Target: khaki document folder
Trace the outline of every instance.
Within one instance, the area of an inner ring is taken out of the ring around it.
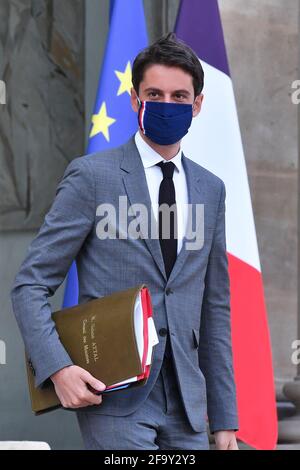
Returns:
[[[53,313],[52,317],[61,341],[75,365],[82,367],[107,386],[103,393],[122,393],[122,389],[132,387],[144,385],[149,377],[153,355],[153,348],[158,341],[152,314],[152,304],[149,290],[145,284],[141,284],[132,288],[101,297],[73,307],[62,309]],[[42,387],[34,387],[34,370],[26,353],[27,373],[32,409],[35,414],[40,414],[58,408],[61,404],[55,392],[54,385],[49,378]]]

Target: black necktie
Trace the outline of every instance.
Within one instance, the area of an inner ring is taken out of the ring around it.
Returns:
[[[164,261],[165,269],[167,277],[168,278],[171,272],[177,257],[177,209],[175,205],[175,211],[170,210],[170,212],[159,209],[159,237],[161,249]],[[170,207],[174,204],[176,204],[175,189],[173,177],[175,166],[173,162],[165,162],[162,161],[156,164],[161,167],[163,174],[163,179],[160,185],[159,192],[159,206],[165,203]],[[165,237],[168,233],[168,229],[170,234],[167,238],[163,238],[163,227],[167,227],[165,234]]]

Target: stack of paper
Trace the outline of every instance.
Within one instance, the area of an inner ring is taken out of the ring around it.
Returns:
[[[136,299],[134,309],[134,322],[135,338],[140,360],[142,372],[139,376],[131,377],[121,382],[112,385],[106,388],[104,392],[100,393],[107,393],[111,391],[129,387],[133,383],[148,377],[150,372],[150,367],[152,359],[152,352],[155,345],[159,343],[152,315],[152,312],[149,295],[147,288],[142,288],[139,293]]]

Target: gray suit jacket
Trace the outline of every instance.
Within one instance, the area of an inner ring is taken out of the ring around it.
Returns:
[[[51,309],[48,299],[62,283],[74,259],[76,259],[80,287],[79,303],[96,298],[143,283],[149,287],[152,299],[155,324],[158,332],[162,329],[168,329],[181,393],[186,412],[193,429],[199,431],[206,429],[206,414],[209,419],[210,431],[238,428],[236,394],[232,362],[230,316],[230,297],[225,235],[225,186],[221,179],[183,155],[183,163],[186,174],[190,204],[204,204],[204,243],[201,249],[188,251],[185,238],[170,276],[167,281],[158,238],[99,239],[96,233],[97,224],[100,219],[95,212],[100,203],[112,203],[118,209],[119,196],[127,196],[128,204],[141,203],[146,204],[150,218],[152,208],[142,161],[132,136],[126,144],[114,149],[76,158],[68,165],[56,191],[56,197],[37,235],[28,248],[27,254],[15,279],[11,294],[13,309],[35,372],[36,386],[40,386],[51,375],[63,367],[71,365],[72,361],[58,338],[51,315]],[[159,336],[160,341],[155,349],[154,360],[150,376],[145,386],[103,395],[102,405],[86,407],[86,411],[122,416],[130,414],[140,406],[148,395],[158,375],[164,355],[166,336]]]

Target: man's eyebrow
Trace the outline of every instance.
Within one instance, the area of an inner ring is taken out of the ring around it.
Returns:
[[[146,91],[144,92],[152,91],[160,93],[163,93],[163,91],[157,88],[153,87],[149,87],[143,91]],[[173,92],[174,94],[178,93],[187,94],[185,95],[190,95],[190,92],[189,91],[184,89],[179,89],[181,90],[176,90]]]
[[[179,89],[181,90],[175,90],[174,94],[175,93],[180,93],[188,95],[190,95],[190,92],[189,91],[184,89]]]
[[[161,94],[162,90],[159,89],[154,87],[150,87],[144,90],[146,92],[151,91],[160,92]]]

